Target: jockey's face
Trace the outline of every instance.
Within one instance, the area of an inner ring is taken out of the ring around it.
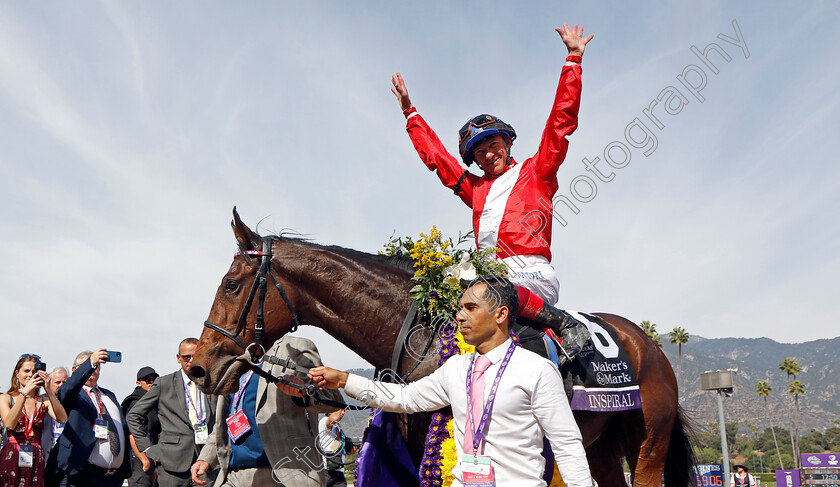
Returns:
[[[471,152],[475,161],[487,174],[494,175],[501,174],[507,164],[508,158],[508,149],[504,135],[500,134],[495,134],[481,141],[474,146]]]
[[[505,341],[508,337],[507,322],[510,310],[505,306],[501,306],[499,300],[487,295],[487,286],[482,282],[467,289],[461,300],[461,308],[456,317],[461,329],[465,342],[476,347],[480,353],[486,353]]]

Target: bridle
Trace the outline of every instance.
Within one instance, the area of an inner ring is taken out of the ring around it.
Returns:
[[[258,362],[265,354],[265,350],[262,344],[262,337],[264,329],[264,306],[267,288],[267,279],[269,278],[279,292],[286,305],[291,312],[293,323],[290,332],[295,332],[300,325],[300,319],[286,293],[284,289],[271,272],[272,247],[273,239],[269,237],[262,237],[262,250],[248,250],[241,253],[254,257],[261,256],[261,263],[249,292],[246,302],[238,318],[236,329],[232,332],[208,320],[204,322],[204,326],[213,330],[234,341],[250,358],[250,362]],[[254,342],[246,346],[240,335],[246,330],[246,319],[257,291],[259,289],[256,322],[254,326]]]
[[[240,252],[250,256],[261,256],[261,263],[249,292],[246,302],[239,316],[236,329],[232,332],[208,320],[204,322],[204,326],[217,332],[235,342],[244,352],[237,360],[243,361],[249,369],[270,383],[282,383],[301,390],[307,396],[329,406],[354,410],[367,409],[368,406],[349,405],[345,403],[322,398],[314,385],[302,386],[289,381],[282,377],[278,377],[262,369],[260,364],[265,357],[270,363],[282,366],[284,371],[288,368],[293,369],[298,368],[288,359],[285,364],[276,360],[276,357],[267,357],[262,342],[262,337],[264,329],[264,307],[268,277],[277,289],[291,313],[293,322],[290,332],[295,332],[301,324],[299,317],[281,284],[277,280],[271,272],[272,244],[274,240],[269,237],[262,237],[262,250],[251,250]],[[254,326],[255,335],[254,342],[246,346],[240,335],[246,330],[246,319],[257,291],[259,290],[256,322]],[[258,356],[251,351],[252,347],[259,351]]]
[[[244,306],[237,320],[236,329],[232,332],[208,320],[204,322],[204,326],[221,334],[235,343],[243,350],[243,354],[236,359],[244,362],[249,369],[271,383],[282,383],[302,390],[308,395],[327,405],[353,410],[369,408],[365,406],[356,406],[321,398],[315,385],[301,386],[263,370],[260,365],[265,357],[269,363],[284,366],[273,357],[267,357],[262,342],[264,327],[264,307],[268,277],[279,292],[291,314],[293,323],[289,331],[294,333],[301,324],[299,317],[295,310],[284,289],[271,272],[272,247],[273,239],[269,237],[262,237],[262,250],[249,250],[240,252],[252,257],[261,256],[261,263],[255,277]],[[413,302],[403,323],[392,358],[392,370],[397,370],[402,350],[400,343],[404,343],[410,328],[419,318],[416,302]],[[254,342],[246,346],[240,335],[246,330],[246,319],[256,294],[257,298],[257,314],[254,326]],[[413,365],[405,376],[406,378],[422,363],[430,349],[435,333],[431,333],[420,358]],[[288,360],[283,369],[294,368]]]

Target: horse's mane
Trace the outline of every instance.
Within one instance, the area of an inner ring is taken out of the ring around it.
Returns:
[[[283,232],[279,233],[266,236],[275,241],[290,243],[307,247],[329,251],[362,263],[369,263],[377,265],[385,265],[399,269],[414,274],[414,261],[410,257],[400,255],[392,256],[373,254],[335,245],[323,245],[316,243],[309,238],[301,236],[292,236],[287,232]]]

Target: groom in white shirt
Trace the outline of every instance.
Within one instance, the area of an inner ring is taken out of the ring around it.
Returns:
[[[332,389],[343,388],[347,394],[372,406],[388,411],[410,413],[435,410],[452,405],[456,448],[459,460],[452,472],[455,478],[454,486],[494,481],[496,486],[544,486],[545,459],[542,455],[543,435],[548,439],[564,481],[568,487],[592,487],[592,482],[580,434],[566,397],[560,373],[551,362],[523,348],[514,346],[510,336],[510,328],[515,318],[511,311],[519,308],[517,290],[505,277],[487,276],[473,280],[465,291],[457,317],[465,342],[476,347],[477,353],[452,357],[431,375],[407,385],[383,383],[326,367],[312,368],[309,375],[316,385]]]

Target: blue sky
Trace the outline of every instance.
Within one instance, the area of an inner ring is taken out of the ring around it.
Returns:
[[[0,301],[7,337],[0,345],[8,369],[21,352],[39,352],[50,365],[69,364],[79,350],[104,346],[123,351],[125,363],[104,372],[103,383],[127,395],[138,367],[149,364],[166,374],[176,368],[174,356],[179,339],[198,334],[235,247],[228,223],[235,204],[247,223],[269,233],[291,228],[324,243],[377,252],[392,234],[414,235],[435,225],[447,236],[470,229],[469,211],[422,166],[405,134],[403,118],[389,89],[391,73],[402,71],[415,105],[454,153],[457,129],[471,116],[485,111],[500,116],[520,133],[512,152],[520,161],[535,153],[566,52],[553,27],[577,22],[596,35],[583,57],[584,87],[579,126],[559,174],[560,194],[570,195],[571,180],[586,174],[597,184],[597,195],[554,227],[552,253],[563,286],[560,305],[571,309],[612,312],[636,321],[651,320],[664,333],[676,326],[705,337],[768,337],[789,343],[836,336],[840,236],[835,213],[840,202],[838,153],[840,54],[839,8],[834,1],[792,5],[781,2],[650,2],[615,5],[550,2],[352,2],[101,2],[3,2],[0,6],[0,242],[4,257]],[[600,156],[612,141],[626,142],[624,128],[638,116],[658,139],[650,156],[631,146],[631,161],[607,183],[596,180],[580,161]],[[642,112],[669,85],[682,91],[688,101],[677,115],[660,114],[664,127],[656,130]],[[363,365],[360,359],[315,329],[303,330],[339,368]],[[688,65],[698,65],[707,76],[701,103],[676,79]],[[689,49],[715,42],[731,56],[730,63],[710,54],[720,73],[714,75]],[[750,54],[717,36],[735,37],[735,19]]]

